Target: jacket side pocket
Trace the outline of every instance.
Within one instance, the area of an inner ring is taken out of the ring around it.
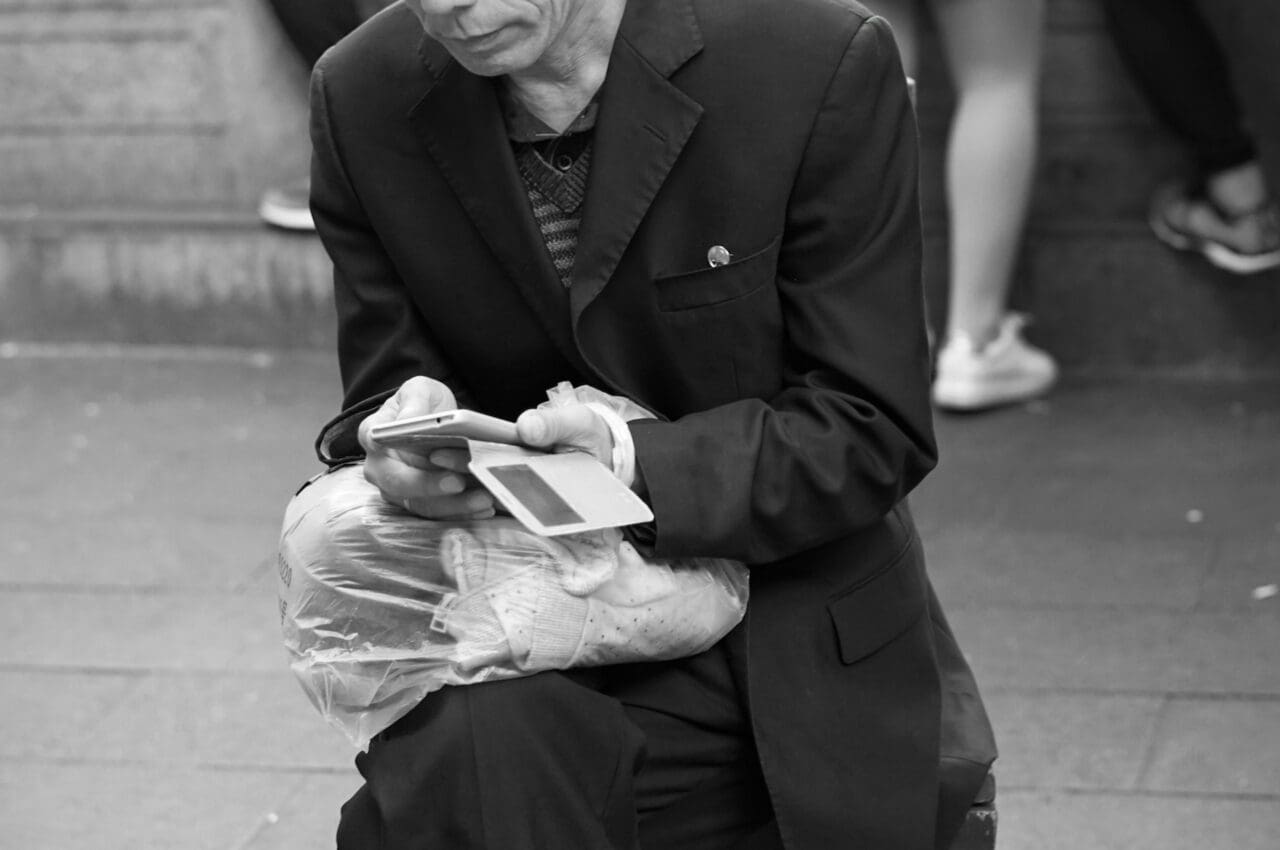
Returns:
[[[827,605],[836,635],[841,659],[844,664],[852,664],[866,658],[906,631],[925,614],[927,594],[924,585],[920,545],[914,537],[907,547],[883,570],[870,579],[849,589],[830,599]]]

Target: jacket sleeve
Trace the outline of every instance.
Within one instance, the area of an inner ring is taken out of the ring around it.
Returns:
[[[883,19],[869,17],[853,33],[815,115],[789,201],[776,277],[786,337],[783,391],[769,400],[746,399],[668,422],[633,422],[637,458],[656,518],[652,549],[658,556],[701,555],[733,558],[756,564],[772,562],[844,536],[885,516],[922,478],[937,460],[928,395],[929,369],[921,276],[921,245],[915,122],[895,44]]]
[[[338,356],[344,391],[343,413],[326,425],[316,443],[323,461],[334,464],[362,454],[354,438],[360,421],[404,381],[419,374],[435,378],[449,385],[463,405],[468,394],[433,341],[419,311],[370,222],[344,167],[340,143],[341,133],[332,124],[326,80],[326,62],[323,56],[311,75],[311,134],[313,149],[311,172],[311,207],[318,234],[333,263],[335,304],[338,323]]]

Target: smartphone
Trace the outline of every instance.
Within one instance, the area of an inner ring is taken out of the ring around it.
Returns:
[[[596,459],[582,452],[548,453],[522,445],[514,423],[469,410],[455,410],[395,421],[372,427],[370,437],[381,445],[425,453],[440,448],[460,448],[468,451],[468,469],[520,523],[537,534],[552,536],[648,522],[654,517],[648,506]]]
[[[470,410],[452,410],[399,420],[374,426],[370,431],[370,438],[381,445],[393,448],[437,448],[452,445],[464,445],[461,440],[472,440],[521,446],[515,423]]]

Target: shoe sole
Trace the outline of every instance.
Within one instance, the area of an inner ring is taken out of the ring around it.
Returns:
[[[1049,392],[1056,383],[1057,377],[1056,373],[1044,378],[1039,378],[1034,381],[1024,378],[1010,378],[992,383],[989,379],[981,383],[955,380],[935,383],[932,393],[933,405],[943,410],[961,412],[975,412],[1030,401],[1043,396]]]
[[[1254,274],[1280,267],[1280,250],[1252,255],[1238,253],[1221,243],[1207,239],[1191,237],[1173,229],[1159,214],[1153,213],[1148,218],[1148,225],[1159,241],[1176,250],[1200,255],[1217,268],[1239,275]]]
[[[315,232],[315,223],[309,210],[286,208],[266,203],[262,203],[258,209],[258,215],[263,222],[278,228],[293,231]]]

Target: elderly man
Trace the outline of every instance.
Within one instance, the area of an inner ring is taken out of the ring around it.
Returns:
[[[334,266],[345,406],[318,441],[330,465],[364,457],[366,475],[388,499],[428,518],[486,517],[495,506],[447,453],[419,457],[380,449],[367,438],[369,424],[459,405],[517,420],[524,440],[536,445],[593,452],[650,503],[656,520],[632,535],[647,555],[732,557],[751,565],[752,596],[745,622],[712,650],[685,660],[550,673],[435,692],[356,759],[366,783],[342,810],[339,847],[578,848],[856,847],[917,850],[947,846],[995,754],[978,691],[931,592],[905,496],[935,463],[921,288],[915,127],[890,29],[855,4],[826,0],[407,0],[377,16],[325,55],[313,73],[313,214]],[[529,411],[562,379],[630,398],[656,417],[622,424],[581,406]]]

